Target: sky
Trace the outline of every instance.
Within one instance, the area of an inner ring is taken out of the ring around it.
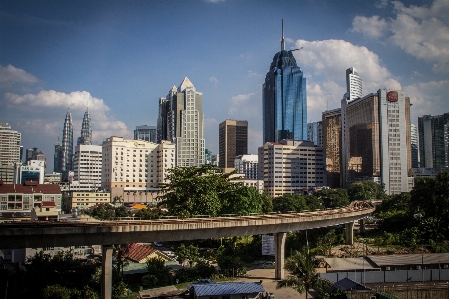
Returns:
[[[131,140],[136,125],[157,125],[159,97],[165,97],[173,86],[179,86],[186,76],[203,95],[204,131],[206,148],[218,154],[218,125],[226,119],[247,120],[249,127],[249,153],[255,154],[262,143],[262,84],[275,54],[281,49],[282,18],[287,50],[301,48],[293,53],[307,80],[308,122],[320,121],[322,111],[339,108],[345,89],[345,69],[355,67],[362,79],[364,96],[381,88],[403,89],[411,98],[411,122],[417,124],[418,116],[426,114],[438,115],[449,111],[449,0],[389,1],[327,0],[203,0],[156,1],[122,0],[14,1],[0,0],[0,122],[9,122],[13,129],[22,133],[22,144],[25,149],[36,147],[47,156],[47,173],[53,170],[54,143],[61,139],[66,111],[71,108],[74,130],[74,144],[80,135],[83,114],[88,106],[92,121],[93,143],[100,145],[105,138],[117,135]]]

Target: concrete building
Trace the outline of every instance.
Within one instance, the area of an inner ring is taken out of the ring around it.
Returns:
[[[341,129],[341,109],[339,108],[333,110],[329,110],[322,113],[322,118],[323,146],[326,152],[326,169],[327,183],[329,187],[334,188],[341,188],[341,142],[342,138]]]
[[[420,165],[421,168],[433,168],[438,171],[449,170],[449,113],[445,113],[437,116],[425,115],[418,118],[419,143]]]
[[[140,126],[136,126],[136,128],[134,131],[134,140],[142,140],[157,143],[157,126],[153,126],[141,125]]]
[[[106,204],[111,202],[111,197],[109,192],[104,192],[100,191],[94,192],[79,191],[75,191],[71,193],[71,208],[77,208],[81,209],[88,208],[94,206],[98,204]]]
[[[62,173],[61,160],[62,162],[62,145],[60,142],[56,142],[54,146],[55,147],[54,154],[54,165],[53,172]]]
[[[69,109],[66,115],[65,121],[64,123],[61,153],[59,165],[61,167],[61,171],[63,175],[63,181],[68,181],[68,173],[73,170],[73,127],[71,114]]]
[[[176,148],[175,157],[175,165],[181,167],[196,166],[200,166],[204,164],[205,141],[204,138],[204,117],[202,109],[202,93],[196,91],[194,86],[187,77],[186,77],[177,89],[175,85],[169,92],[166,98],[159,98],[159,105],[158,130],[158,140],[159,144],[163,140],[167,140],[173,142]]]
[[[342,181],[343,187],[348,188],[354,181],[369,180],[385,184],[386,194],[397,194],[403,192],[409,192],[413,186],[413,177],[409,176],[411,169],[411,141],[410,118],[410,98],[402,91],[387,90],[383,89],[375,93],[352,101],[342,100]]]
[[[315,146],[313,142],[300,140],[282,140],[278,143],[268,142],[258,149],[259,161],[259,179],[263,180],[264,184],[264,189],[270,196],[275,197],[285,194],[289,194],[302,193],[304,188],[321,187],[327,185],[326,179],[325,166],[326,153],[324,148]]]
[[[317,146],[323,147],[323,139],[322,124],[322,121],[317,122],[307,123],[307,140],[312,142]]]
[[[253,179],[257,180],[258,178],[258,159],[259,159],[258,155],[254,154],[251,154],[247,155],[240,155],[235,158],[234,164],[234,168],[237,172],[239,174],[243,174],[246,179]]]
[[[102,169],[102,181],[101,185],[103,189],[111,193],[111,198],[117,196],[121,196],[125,202],[154,202],[159,193],[159,185],[165,181],[169,169],[175,167],[175,145],[168,141],[164,141],[160,144],[139,140],[126,140],[121,137],[112,136],[104,141],[102,151],[103,158]]]
[[[419,152],[418,133],[417,126],[413,124],[411,124],[411,150],[412,168],[419,168]]]
[[[79,191],[95,191],[101,188],[102,157],[102,146],[98,145],[87,145],[81,144],[76,146],[74,157],[74,174],[72,183],[70,184],[75,185],[73,181],[77,181],[79,186]]]
[[[349,102],[362,97],[362,81],[358,73],[354,67],[353,67],[346,69],[346,83],[347,91],[344,96],[344,99]]]
[[[306,79],[298,66],[292,51],[286,51],[285,46],[283,22],[282,23],[282,34],[281,51],[275,54],[266,77],[262,88],[263,106],[263,143],[270,142],[279,142],[283,139],[299,140],[303,140],[307,138],[307,110]]]
[[[438,175],[439,171],[433,168],[414,168],[412,169],[413,173],[413,176],[415,180],[415,181],[420,178],[434,178]]]
[[[0,122],[0,180],[3,180],[4,183],[14,183],[14,165],[21,162],[20,158],[21,142],[21,133],[11,129],[11,125],[6,122]]]
[[[54,203],[54,210],[59,213],[61,210],[61,197],[62,197],[59,185],[53,184],[39,184],[36,182],[30,182],[28,181],[23,184],[5,184],[0,179],[0,219],[31,219],[31,209],[40,207],[45,202],[49,202]]]
[[[44,177],[44,184],[61,184],[62,180],[62,175],[61,173],[53,172],[50,174],[45,174]]]
[[[92,143],[92,136],[91,119],[89,114],[88,109],[87,109],[84,115],[82,123],[82,127],[80,137],[78,138],[77,145],[91,145]]]
[[[15,170],[14,183],[17,184],[23,184],[27,181],[33,181],[39,184],[44,184],[45,170],[45,161],[35,160],[29,160],[26,165],[16,164]]]
[[[235,174],[236,177],[230,176],[235,179],[231,180],[232,183],[241,183],[245,186],[254,188],[262,194],[264,191],[264,184],[263,180],[254,179],[250,179],[243,177],[244,176],[239,177],[240,174]]]
[[[242,155],[246,155],[248,151],[248,122],[244,120],[245,121],[230,120],[228,119],[219,124],[219,154],[221,158],[219,162],[219,167],[225,170],[225,172],[229,172],[234,170],[234,163],[236,156]]]

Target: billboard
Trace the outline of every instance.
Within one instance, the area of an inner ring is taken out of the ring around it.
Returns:
[[[396,91],[389,91],[387,94],[387,100],[390,102],[397,102],[398,100],[398,92]]]
[[[275,255],[274,238],[274,236],[264,235],[262,235],[262,255],[266,255],[273,256]]]

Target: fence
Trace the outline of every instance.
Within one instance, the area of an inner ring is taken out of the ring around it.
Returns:
[[[352,299],[369,299],[376,298],[375,295],[378,292],[384,292],[394,296],[399,299],[445,299],[449,298],[449,283],[432,283],[428,284],[414,284],[398,285],[394,285],[375,287],[370,291],[347,291],[347,298]]]

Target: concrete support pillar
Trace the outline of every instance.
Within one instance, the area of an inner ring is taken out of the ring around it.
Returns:
[[[101,283],[102,291],[101,298],[104,299],[111,299],[112,293],[112,261],[113,249],[112,245],[102,245],[102,272]]]
[[[345,224],[346,236],[346,245],[353,245],[353,234],[354,222],[350,222]]]
[[[286,233],[275,233],[274,235],[275,249],[275,278],[276,280],[280,280],[284,278],[284,267],[285,247]]]
[[[365,219],[363,218],[359,220],[360,232],[363,233],[365,232]]]

